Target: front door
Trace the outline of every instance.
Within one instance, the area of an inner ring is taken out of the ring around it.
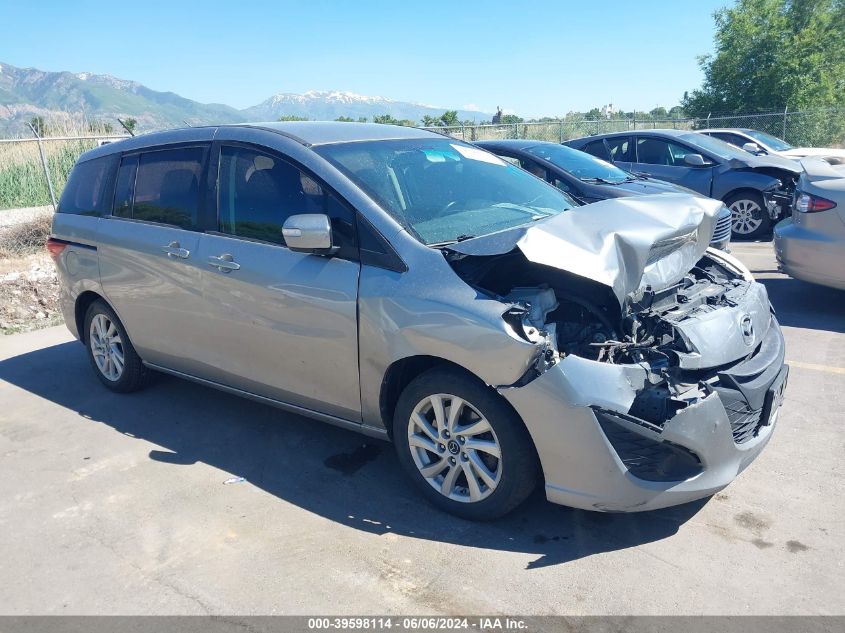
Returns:
[[[253,393],[355,421],[360,421],[357,321],[357,294],[359,271],[352,212],[313,177],[297,168],[282,156],[250,145],[215,145],[215,156],[219,160],[217,193],[218,227],[203,236],[199,256],[204,268],[202,290],[207,313],[203,323],[203,374],[211,379]],[[303,213],[329,214],[340,251],[332,257],[293,252],[285,246],[281,227],[288,216]]]
[[[654,178],[674,183],[691,189],[706,196],[710,196],[714,163],[703,166],[691,166],[686,164],[684,157],[688,154],[699,154],[700,152],[683,144],[652,136],[638,136],[636,142],[636,161],[630,169],[635,172],[645,173]],[[705,161],[711,160],[705,156]]]

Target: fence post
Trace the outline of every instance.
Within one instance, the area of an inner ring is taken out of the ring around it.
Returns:
[[[710,129],[710,122],[711,114],[713,114],[709,112],[707,118],[706,128],[709,129]]]
[[[562,144],[564,140],[564,131],[563,122],[562,119],[559,123],[559,142]]]
[[[783,132],[782,137],[785,141],[786,137],[787,117],[788,109],[788,105],[786,105],[784,110],[783,127]]]
[[[40,156],[46,179],[54,212],[56,212],[57,206],[54,189],[49,171],[48,164],[44,152],[40,136],[31,123],[27,123],[27,124],[36,138]]]

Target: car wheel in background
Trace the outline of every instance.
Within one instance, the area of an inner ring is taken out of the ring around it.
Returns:
[[[124,393],[138,390],[146,384],[150,373],[135,351],[123,326],[112,309],[104,301],[98,300],[92,303],[86,312],[84,332],[86,346],[89,359],[96,375],[105,386],[114,391]]]
[[[744,191],[729,195],[724,201],[726,206],[730,209],[732,217],[732,237],[742,239],[755,239],[768,234],[771,229],[771,222],[762,195],[756,192]]]
[[[527,430],[513,410],[493,391],[475,378],[452,369],[433,369],[414,379],[402,392],[395,411],[393,427],[393,441],[402,466],[416,486],[433,504],[449,512],[467,519],[488,520],[499,517],[514,509],[528,497],[536,485],[539,468],[535,450]]]

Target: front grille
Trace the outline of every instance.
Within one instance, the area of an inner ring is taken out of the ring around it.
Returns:
[[[712,240],[714,242],[720,242],[730,237],[732,224],[732,219],[730,215],[723,217],[717,221]]]
[[[734,442],[738,444],[744,443],[757,435],[759,431],[761,419],[762,409],[752,410],[746,403],[739,399],[723,403],[731,425]]]
[[[603,431],[622,462],[632,475],[640,479],[663,482],[670,481],[682,481],[692,478],[701,472],[702,468],[700,461],[696,455],[680,446],[664,441],[656,441],[625,428],[616,421],[616,416],[606,411],[595,410],[596,417]]]

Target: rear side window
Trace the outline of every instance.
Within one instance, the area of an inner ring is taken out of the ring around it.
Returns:
[[[603,140],[598,140],[589,143],[584,147],[584,151],[603,160],[610,161],[611,159]]]
[[[202,172],[205,147],[189,147],[156,151],[140,154],[135,179],[134,201],[131,214],[133,219],[171,225],[191,230],[197,226],[199,210],[199,188]],[[129,174],[120,174],[128,178]]]
[[[296,214],[321,213],[329,216],[335,237],[340,247],[340,256],[351,256],[354,248],[353,214],[319,183],[309,175],[279,157],[250,148],[224,146],[221,150],[219,173],[219,231],[227,234],[284,245],[282,227],[288,217]]]
[[[118,160],[117,154],[90,160],[76,164],[69,177],[62,194],[56,212],[73,214],[99,216],[107,213],[111,205],[111,198],[114,182],[114,173]]]

